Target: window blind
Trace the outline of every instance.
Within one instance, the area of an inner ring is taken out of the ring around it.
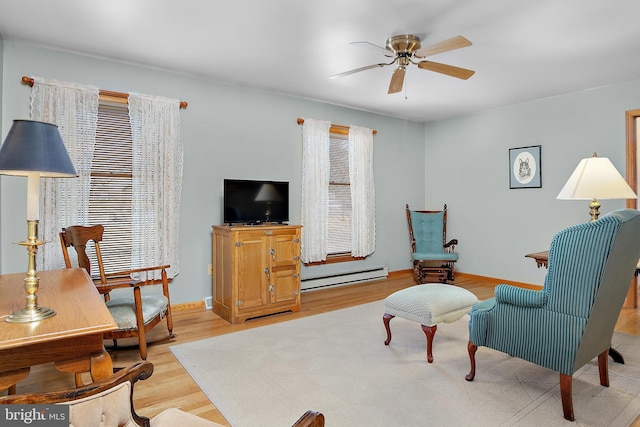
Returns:
[[[350,253],[352,249],[352,218],[351,191],[349,177],[349,142],[347,136],[334,133],[330,133],[330,172],[329,195],[328,230],[327,249],[329,254],[335,254]]]
[[[122,271],[130,268],[131,250],[131,233],[132,213],[131,209],[132,191],[132,142],[130,121],[127,104],[100,101],[98,112],[98,119],[96,139],[91,169],[91,180],[89,210],[89,224],[102,224],[105,228],[101,250],[106,272]]]

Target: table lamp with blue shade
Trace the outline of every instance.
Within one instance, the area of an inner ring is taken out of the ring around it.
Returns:
[[[28,254],[28,265],[25,279],[26,301],[26,307],[15,312],[6,318],[6,322],[34,322],[46,319],[56,314],[52,308],[38,306],[36,294],[39,286],[39,279],[36,272],[36,258],[37,248],[46,242],[38,240],[39,202],[40,177],[51,178],[78,177],[56,125],[43,122],[27,120],[15,120],[0,149],[0,174],[27,177],[27,225],[28,233],[27,240],[17,243],[27,248]]]

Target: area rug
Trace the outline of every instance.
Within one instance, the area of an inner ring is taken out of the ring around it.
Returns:
[[[640,412],[640,337],[616,333],[612,344],[625,358],[625,365],[610,362],[610,388],[600,386],[596,359],[574,374],[573,388],[575,424],[563,419],[557,373],[481,346],[476,355],[476,379],[469,383],[463,378],[469,370],[467,316],[452,324],[440,324],[434,339],[434,363],[427,364],[425,335],[418,324],[396,317],[391,321],[392,341],[388,347],[383,344],[386,336],[382,320],[384,308],[382,301],[172,346],[171,351],[233,427],[255,427],[289,426],[308,409],[323,412],[328,427],[415,426],[629,426]]]

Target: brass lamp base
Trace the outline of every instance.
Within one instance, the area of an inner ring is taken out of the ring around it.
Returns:
[[[26,241],[18,242],[21,246],[26,246],[28,253],[28,266],[26,276],[24,280],[25,285],[26,297],[25,308],[17,311],[6,318],[6,322],[19,323],[35,322],[49,318],[57,314],[53,309],[46,307],[38,307],[37,298],[37,292],[39,288],[39,279],[36,272],[36,255],[38,246],[43,245],[45,242],[38,240],[37,236],[38,232],[38,220],[27,220],[28,230],[28,236]]]
[[[589,222],[593,222],[597,220],[599,216],[599,209],[601,205],[596,199],[597,198],[593,198],[592,202],[589,204],[590,210],[590,214],[591,218]]]
[[[18,323],[35,322],[49,318],[55,316],[56,314],[55,310],[47,307],[38,307],[36,308],[24,308],[15,312],[6,318],[6,322],[14,323]]]

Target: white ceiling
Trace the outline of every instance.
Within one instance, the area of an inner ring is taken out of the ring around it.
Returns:
[[[0,4],[0,33],[5,40],[24,40],[75,52],[167,69],[229,83],[312,99],[422,122],[633,80],[640,79],[640,2],[636,0],[543,0],[527,1],[505,0],[228,0],[3,0]],[[387,38],[397,34],[413,34],[422,38],[422,47],[460,34],[472,42],[473,46],[433,56],[430,60],[475,70],[476,74],[466,81],[409,66],[402,93],[386,95],[393,66],[376,68],[338,79],[328,79],[330,75],[371,64],[389,61],[378,49],[349,43],[364,40],[383,47]]]

